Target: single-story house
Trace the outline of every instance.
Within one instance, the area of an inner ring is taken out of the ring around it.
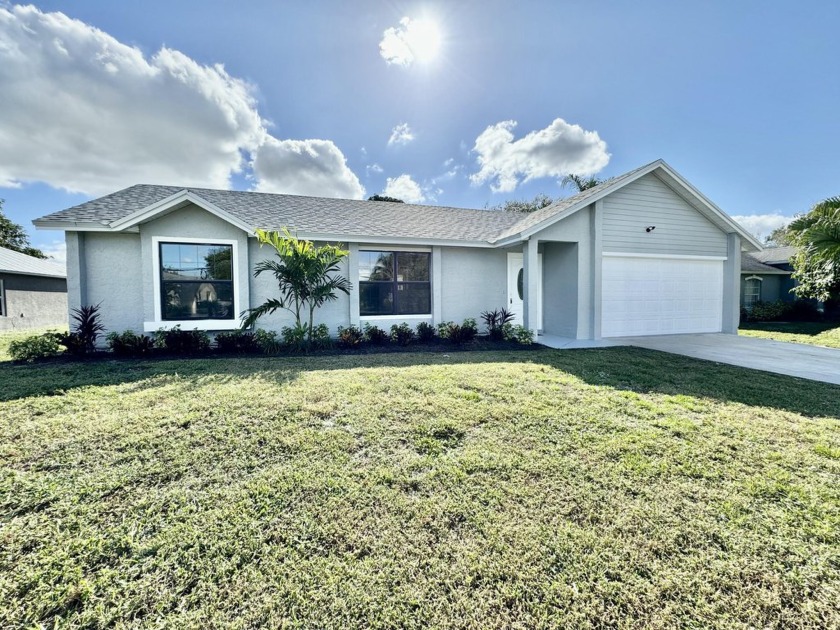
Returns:
[[[67,283],[65,270],[61,265],[47,260],[37,258],[5,248],[0,248],[0,331],[67,325],[68,315]]]
[[[226,330],[238,328],[240,313],[277,294],[271,275],[252,276],[255,264],[273,255],[273,249],[259,246],[253,231],[288,227],[296,236],[318,242],[342,243],[350,253],[341,270],[354,284],[352,293],[324,306],[316,316],[334,332],[337,326],[454,321],[478,317],[481,312],[507,306],[524,326],[545,334],[579,339],[692,332],[738,332],[741,252],[761,250],[760,243],[661,159],[530,214],[381,202],[150,185],[137,185],[36,220],[36,227],[66,231],[70,307],[100,303],[103,322],[109,330],[152,331],[177,325],[185,329]],[[279,312],[260,321],[260,327],[275,330],[291,322],[287,314]]]
[[[792,246],[765,248],[761,251],[747,253],[742,258],[741,283],[741,305],[748,310],[757,302],[794,301],[797,297],[791,291],[797,282],[792,277],[793,268],[789,261],[796,253],[796,248]]]

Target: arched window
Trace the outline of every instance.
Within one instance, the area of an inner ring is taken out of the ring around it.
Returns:
[[[745,279],[745,283],[743,305],[746,310],[751,310],[755,303],[761,301],[761,292],[762,278],[756,276],[752,276]]]

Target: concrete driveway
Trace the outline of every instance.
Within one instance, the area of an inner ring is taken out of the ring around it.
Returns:
[[[609,341],[622,345],[634,346],[744,367],[840,385],[840,349],[834,349],[748,337],[714,333],[708,334],[686,334],[638,337],[613,338]]]

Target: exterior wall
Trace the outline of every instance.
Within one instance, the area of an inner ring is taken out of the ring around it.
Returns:
[[[65,278],[57,278],[4,273],[0,273],[5,295],[6,316],[0,316],[0,331],[29,329],[52,326],[66,326],[68,321],[67,282]]]
[[[782,294],[782,280],[788,278],[785,276],[769,274],[742,273],[740,284],[740,296],[741,304],[744,305],[744,300],[747,278],[758,277],[762,279],[760,283],[761,291],[759,300],[763,302],[772,302],[781,299],[789,301],[795,296]]]
[[[577,302],[579,271],[579,245],[575,243],[558,243],[545,243],[543,247],[543,329],[546,334],[575,338],[577,334],[578,320]]]
[[[237,242],[237,266],[238,272],[234,280],[234,291],[238,294],[240,311],[246,309],[249,303],[250,279],[253,264],[249,262],[249,237],[244,231],[194,205],[190,205],[141,225],[140,230],[140,263],[137,267],[142,270],[143,324],[146,329],[154,330],[163,325],[155,307],[155,276],[154,259],[155,237],[170,239],[175,242],[182,238],[205,239],[209,242],[216,240],[232,240]]]
[[[603,203],[603,250],[607,252],[648,253],[688,255],[727,256],[727,235],[707,219],[653,174],[649,174],[604,198]],[[657,228],[648,234],[644,228],[652,225]]]
[[[140,235],[136,233],[117,233],[92,232],[79,235],[84,241],[84,283],[86,287],[85,294],[81,302],[85,305],[101,304],[100,310],[101,320],[106,329],[106,334],[112,332],[121,332],[128,329],[139,331],[143,331],[144,297],[142,279],[142,271],[144,264],[140,254],[141,246]],[[70,259],[68,254],[68,271],[70,267]]]
[[[506,307],[508,303],[507,292],[507,253],[514,250],[443,247],[442,253],[441,320],[460,322],[467,318],[474,318],[479,320],[481,312]]]

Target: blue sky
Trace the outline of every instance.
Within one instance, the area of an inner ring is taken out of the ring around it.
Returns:
[[[388,192],[420,203],[480,207],[541,194],[568,195],[557,183],[566,171],[610,177],[662,157],[715,202],[759,234],[838,191],[840,167],[840,76],[836,44],[840,3],[756,1],[466,2],[245,2],[42,2],[26,7],[0,1],[0,193],[6,214],[28,228],[33,243],[61,257],[61,233],[34,231],[31,219],[135,183],[221,187],[346,197]]]

